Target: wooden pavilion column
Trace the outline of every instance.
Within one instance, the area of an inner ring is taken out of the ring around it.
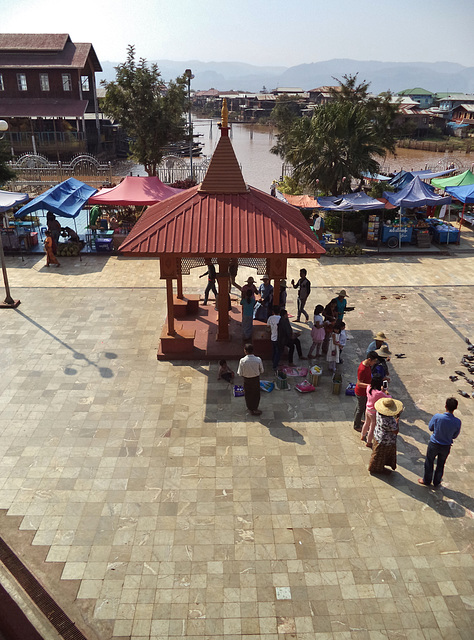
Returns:
[[[168,322],[167,320],[168,327],[167,334],[171,336],[175,335],[174,315],[173,294],[173,279],[178,278],[178,274],[180,274],[180,270],[178,267],[179,259],[173,254],[168,255],[160,255],[160,278],[166,280],[167,304],[167,314]]]
[[[267,263],[268,275],[271,280],[273,279],[273,285],[274,289],[273,296],[273,304],[278,306],[280,295],[280,280],[286,278],[287,258],[282,256],[276,256],[267,259]]]
[[[166,278],[167,300],[167,307],[168,315],[167,313],[168,325],[168,335],[171,336],[175,335],[174,320],[173,290],[173,278]]]
[[[182,275],[180,271],[179,271],[177,275],[177,298],[182,300],[183,298],[184,300],[183,290]]]
[[[230,288],[229,285],[229,259],[219,259],[218,262],[219,270],[217,274],[218,290],[218,322],[217,341],[229,341],[229,307],[228,309]]]

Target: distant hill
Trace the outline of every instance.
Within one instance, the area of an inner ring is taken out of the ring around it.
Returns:
[[[308,90],[321,86],[334,84],[334,77],[341,78],[345,74],[359,73],[360,79],[371,83],[370,90],[376,93],[388,90],[394,92],[413,87],[421,87],[434,92],[453,92],[474,93],[474,67],[467,67],[457,63],[443,62],[428,63],[418,62],[399,63],[395,62],[359,61],[348,59],[335,59],[313,63],[303,64],[291,67],[266,67],[237,62],[203,62],[195,60],[181,62],[166,60],[149,61],[157,63],[165,80],[173,79],[182,74],[186,68],[190,68],[195,76],[192,82],[192,89],[199,90],[213,88],[223,91],[230,89],[257,92],[265,86],[269,91],[279,86],[298,87]],[[103,78],[109,81],[114,79],[117,62],[101,61],[104,72],[98,75],[99,80]]]

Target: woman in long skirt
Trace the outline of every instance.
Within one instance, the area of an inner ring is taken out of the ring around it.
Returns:
[[[376,424],[374,432],[373,450],[368,469],[370,473],[390,475],[391,469],[384,468],[388,466],[395,471],[396,467],[396,443],[399,430],[399,418],[404,408],[401,401],[390,398],[381,398],[375,403],[376,417]]]
[[[48,268],[51,264],[55,264],[59,268],[60,264],[55,255],[53,249],[53,240],[51,231],[47,230],[46,233],[46,238],[44,244],[45,249],[46,253],[46,265]]]

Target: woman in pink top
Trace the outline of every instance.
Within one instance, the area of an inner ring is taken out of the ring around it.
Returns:
[[[361,440],[366,442],[367,447],[372,448],[372,443],[376,421],[376,416],[375,403],[382,398],[388,398],[392,397],[382,389],[383,379],[379,374],[374,374],[370,385],[367,389],[367,395],[366,416],[361,433]]]

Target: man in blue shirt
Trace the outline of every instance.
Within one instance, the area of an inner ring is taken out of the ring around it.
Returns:
[[[420,484],[428,486],[433,482],[434,487],[440,486],[443,475],[445,462],[449,454],[454,439],[458,437],[461,429],[461,420],[452,414],[458,408],[458,402],[456,398],[451,397],[446,400],[446,412],[442,414],[439,413],[434,415],[429,422],[429,430],[433,432],[428,445],[424,468],[424,477],[417,480]],[[435,457],[437,461],[436,469],[433,476]]]

